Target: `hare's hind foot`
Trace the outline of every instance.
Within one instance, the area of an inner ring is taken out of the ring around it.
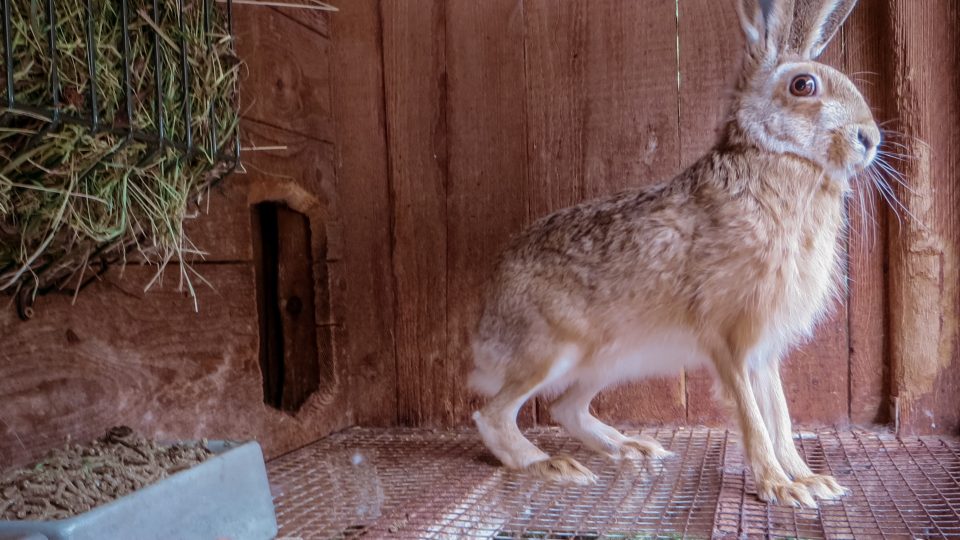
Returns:
[[[660,459],[673,455],[654,439],[643,435],[628,437],[615,428],[604,423],[591,414],[589,404],[599,390],[594,386],[574,384],[551,405],[551,414],[570,434],[592,450],[614,460],[627,459]]]
[[[545,480],[565,484],[588,485],[596,483],[597,476],[571,456],[563,455],[556,455],[540,461],[535,462],[527,466],[525,470],[535,476]]]
[[[836,500],[850,493],[850,490],[839,484],[834,477],[827,475],[812,475],[806,477],[796,478],[794,482],[805,486],[812,495],[818,499],[825,500]]]
[[[629,459],[645,459],[660,460],[674,456],[673,452],[667,450],[657,441],[653,438],[641,435],[632,437],[621,435],[620,448],[621,457]]]

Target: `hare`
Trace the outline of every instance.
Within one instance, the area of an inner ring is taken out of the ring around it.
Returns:
[[[733,406],[761,500],[814,507],[817,499],[837,499],[847,491],[831,476],[814,474],[795,449],[791,435],[791,422],[779,373],[779,361],[789,349],[811,333],[842,286],[838,239],[845,225],[844,204],[852,176],[872,164],[881,134],[866,102],[851,81],[837,70],[815,61],[851,11],[856,0],[736,0],[746,48],[728,119],[713,150],[670,181],[562,209],[536,222],[505,250],[486,292],[484,308],[472,340],[475,368],[468,383],[474,390],[492,397],[473,417],[485,445],[506,466],[558,481],[591,483],[596,477],[570,456],[549,456],[524,437],[515,421],[520,406],[534,395],[555,396],[550,413],[567,431],[591,449],[615,458],[658,457],[670,454],[652,438],[626,436],[592,416],[588,404],[601,389],[623,380],[679,373],[682,368],[708,365],[721,393]]]

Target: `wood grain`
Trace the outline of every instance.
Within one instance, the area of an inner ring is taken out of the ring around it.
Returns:
[[[584,196],[588,198],[610,194],[627,187],[645,185],[668,179],[679,172],[679,146],[675,3],[650,0],[625,2],[607,0],[589,2],[586,25],[584,90],[586,102],[584,120]],[[602,393],[594,403],[599,416],[613,422],[678,422],[686,418],[681,378],[670,380],[647,381],[625,385]]]
[[[206,192],[184,222],[184,231],[191,244],[203,254],[189,260],[200,262],[229,262],[250,261],[253,255],[249,211],[247,207],[248,182],[244,175],[232,174]]]
[[[526,151],[526,175],[529,197],[525,222],[529,224],[555,210],[576,204],[584,200],[585,118],[587,99],[585,90],[586,72],[587,6],[584,0],[564,2],[531,1],[525,2],[524,31],[525,86],[527,146]],[[539,423],[551,423],[546,399],[537,398],[537,419]]]
[[[461,367],[455,379],[435,383],[456,385],[456,395],[450,406],[450,416],[466,422],[473,403],[466,401],[465,377],[471,361],[469,339],[479,314],[483,284],[492,271],[495,259],[511,235],[519,232],[525,220],[527,200],[526,171],[523,40],[523,2],[519,0],[492,0],[481,2],[459,0],[446,3],[447,114],[449,161],[446,207],[447,219],[447,329],[449,354]]]
[[[888,4],[894,78],[892,87],[900,118],[906,152],[915,158],[901,164],[911,190],[896,188],[911,215],[901,221],[887,220],[890,226],[888,250],[890,261],[890,337],[894,399],[898,431],[903,433],[956,432],[960,429],[960,409],[957,405],[960,383],[958,332],[960,328],[960,198],[960,147],[957,143],[957,127],[960,123],[960,97],[956,90],[960,81],[960,6],[955,2],[944,0],[925,2],[922,11],[909,1],[890,0]]]
[[[314,300],[316,283],[313,272],[310,223],[306,216],[283,205],[277,205],[277,307],[280,314],[283,349],[281,408],[287,411],[296,411],[314,391],[321,387],[328,387],[332,381],[331,358],[321,358],[318,350]]]
[[[275,10],[256,6],[239,4],[234,6],[234,20],[237,54],[245,63],[241,83],[241,112],[244,117],[322,141],[334,141],[331,102],[330,40]]]
[[[340,12],[331,19],[333,91],[332,99],[337,139],[337,179],[336,190],[342,210],[343,263],[344,278],[336,281],[345,287],[344,322],[348,336],[346,359],[350,367],[348,386],[353,391],[357,422],[376,425],[393,425],[397,418],[396,358],[394,333],[395,301],[391,254],[391,207],[385,127],[381,35],[378,1],[357,0],[339,4]]]
[[[270,9],[284,16],[318,34],[328,38],[331,36],[330,27],[330,16],[337,16],[338,12],[332,12],[321,10],[315,10],[294,8],[278,7],[265,8]]]
[[[198,288],[201,311],[195,314],[192,303],[171,278],[144,294],[143,288],[156,271],[152,267],[128,266],[124,271],[112,269],[71,307],[69,297],[50,296],[49,305],[32,320],[22,324],[9,309],[0,313],[0,328],[4,328],[4,346],[0,352],[0,434],[0,464],[23,463],[52,447],[97,436],[110,426],[125,423],[146,434],[163,439],[208,438],[258,439],[268,457],[293,449],[348,423],[348,413],[340,396],[315,394],[294,417],[264,405],[257,356],[257,331],[252,266],[246,263],[204,266],[204,277],[214,286]]]
[[[686,168],[712,147],[728,109],[743,47],[743,43],[734,4],[709,0],[688,0],[680,3],[679,20],[680,112],[680,162]],[[722,425],[728,421],[726,414],[715,400],[712,390],[713,378],[705,368],[685,373],[686,421],[695,424]]]
[[[586,88],[587,38],[587,20],[589,8],[585,0],[563,2],[530,1],[525,4],[525,71],[526,78],[527,180],[529,188],[529,201],[526,221],[530,223],[558,209],[574,205],[584,200],[585,181],[586,133],[584,122],[589,104]]]
[[[848,217],[850,224],[848,251],[848,297],[850,374],[849,409],[851,422],[859,424],[881,424],[890,422],[890,377],[886,341],[887,326],[885,273],[887,214],[877,190],[865,178],[854,182],[854,192],[848,203]],[[895,115],[885,73],[890,67],[885,59],[889,38],[884,29],[886,22],[886,7],[880,2],[859,2],[842,29],[845,48],[845,70],[874,109],[876,121],[887,124]]]
[[[452,382],[460,382],[461,359],[448,354],[447,333],[447,158],[445,25],[445,4],[427,0],[382,3],[386,117],[393,211],[393,271],[397,297],[396,329],[398,413],[400,423],[419,425],[451,424],[458,421],[457,397],[465,391]]]

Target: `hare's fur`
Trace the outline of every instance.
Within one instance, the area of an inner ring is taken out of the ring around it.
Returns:
[[[590,448],[615,458],[669,454],[653,439],[629,438],[591,415],[588,404],[599,390],[622,380],[678,373],[683,369],[703,365],[711,368],[723,395],[734,407],[761,499],[814,506],[814,497],[834,499],[845,491],[832,477],[813,474],[792,443],[790,419],[779,375],[779,362],[788,349],[810,334],[842,286],[839,240],[844,224],[843,204],[852,170],[870,163],[879,135],[867,105],[848,79],[833,69],[782,49],[790,23],[776,18],[776,9],[788,10],[792,3],[775,1],[774,14],[764,19],[749,11],[751,0],[742,0],[741,8],[749,50],[729,121],[716,148],[674,179],[649,188],[632,190],[555,212],[534,224],[507,248],[488,288],[484,310],[473,341],[475,366],[470,385],[493,398],[473,416],[485,443],[503,464],[549,478],[583,483],[593,481],[591,472],[568,456],[550,457],[525,438],[515,423],[521,405],[535,394],[557,396],[550,409],[556,421]],[[812,73],[827,90],[821,100],[796,100],[789,95],[787,84],[796,73]],[[749,23],[768,27],[756,35],[781,36],[781,43],[752,43]],[[803,42],[804,50],[824,46],[822,33]],[[837,2],[828,1],[823,9],[838,9]],[[806,10],[823,19],[818,10]]]

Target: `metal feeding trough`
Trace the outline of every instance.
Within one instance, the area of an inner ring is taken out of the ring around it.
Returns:
[[[146,540],[197,539],[264,540],[274,538],[277,532],[277,525],[262,453],[256,441],[237,445],[222,441],[211,441],[207,447],[216,455],[199,464],[109,503],[68,519],[49,521],[0,521],[0,540],[101,540],[111,538],[122,538]]]

